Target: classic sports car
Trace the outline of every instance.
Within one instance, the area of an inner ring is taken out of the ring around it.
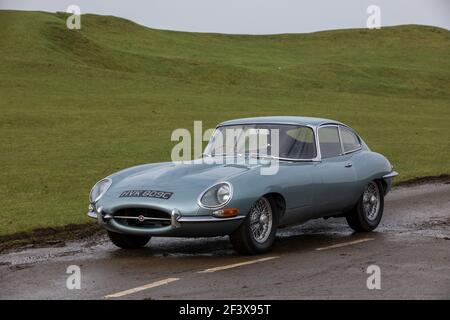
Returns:
[[[382,217],[385,196],[390,189],[392,180],[397,174],[387,159],[382,155],[371,151],[362,139],[349,127],[339,122],[325,119],[301,117],[259,117],[227,121],[218,125],[201,159],[180,163],[170,162],[141,165],[123,170],[99,181],[92,189],[90,195],[89,216],[96,219],[106,229],[112,242],[119,247],[129,249],[146,246],[152,236],[169,237],[200,237],[228,235],[235,249],[239,252],[249,254],[266,252],[273,244],[277,228],[303,223],[309,219],[335,217],[345,217],[350,227],[357,232],[367,232],[376,228]],[[266,135],[267,143],[249,147],[248,139],[254,133]],[[275,160],[278,166],[276,174],[261,174],[261,169],[273,164]],[[218,139],[229,129],[241,133],[231,140]],[[277,134],[278,151],[276,157],[268,150],[277,142],[270,140],[275,130]],[[235,161],[222,161],[231,156]]]

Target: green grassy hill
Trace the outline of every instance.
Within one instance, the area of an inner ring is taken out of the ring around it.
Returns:
[[[308,34],[296,34],[261,36],[244,36],[174,32],[149,29],[126,20],[108,16],[86,15],[82,16],[82,30],[76,31],[68,30],[65,25],[66,14],[34,12],[0,11],[0,204],[0,235],[42,227],[85,222],[89,189],[97,180],[119,169],[136,164],[169,160],[171,147],[170,134],[176,127],[192,128],[193,120],[203,120],[205,128],[230,118],[267,115],[303,115],[335,118],[355,128],[364,138],[372,149],[386,155],[401,174],[401,180],[450,172],[450,31],[422,26],[404,26],[370,30],[341,30]]]

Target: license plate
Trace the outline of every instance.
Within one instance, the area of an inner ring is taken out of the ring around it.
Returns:
[[[168,192],[155,190],[126,190],[121,193],[119,197],[139,197],[156,198],[168,200],[171,197],[173,193],[172,192]]]

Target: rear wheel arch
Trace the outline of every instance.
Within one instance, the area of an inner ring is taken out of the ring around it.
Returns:
[[[378,183],[382,188],[382,191],[384,195],[386,195],[387,185],[386,181],[383,179],[375,179],[374,181]]]
[[[346,213],[346,219],[349,225],[354,231],[359,232],[368,232],[373,230],[377,227],[381,220],[383,214],[384,206],[384,192],[382,183],[379,179],[375,179],[368,182],[363,193],[360,197],[357,203],[353,209]],[[367,215],[373,210],[373,206],[376,206],[377,208],[375,212],[376,215],[372,218]],[[366,198],[366,190],[368,190],[368,197],[373,191],[373,203],[371,199],[370,204],[369,203],[368,198]],[[370,187],[371,184],[374,187]]]

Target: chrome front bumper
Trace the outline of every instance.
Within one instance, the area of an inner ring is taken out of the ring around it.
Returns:
[[[109,214],[103,215],[100,207],[97,212],[91,211],[86,215],[91,218],[96,219],[100,225],[111,231],[120,233],[153,236],[166,236],[193,237],[216,236],[226,235],[232,232],[238,227],[245,216],[238,216],[227,218],[220,218],[213,216],[182,216],[179,210],[177,209],[172,210],[170,217],[170,225],[157,228],[141,228],[122,225],[115,220],[116,216]],[[149,219],[153,218],[145,218]]]

